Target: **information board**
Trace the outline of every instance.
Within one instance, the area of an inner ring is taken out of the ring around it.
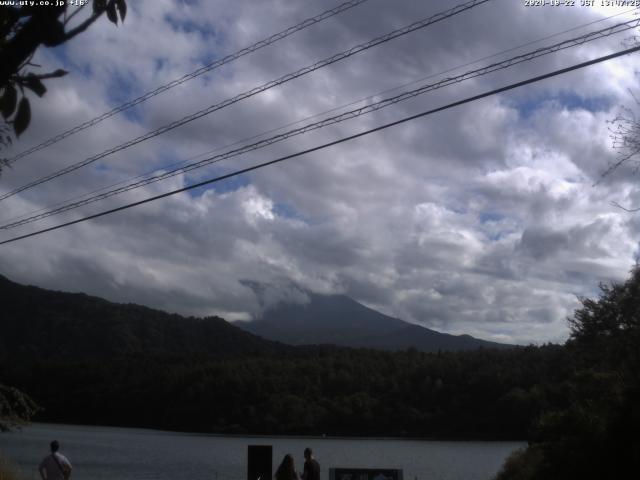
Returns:
[[[382,468],[378,469],[366,468],[330,468],[330,480],[403,480],[403,476],[402,469],[390,469]]]

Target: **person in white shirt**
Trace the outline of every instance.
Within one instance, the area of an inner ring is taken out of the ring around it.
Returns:
[[[58,452],[60,447],[58,441],[52,441],[50,445],[51,453],[44,458],[40,464],[38,470],[43,480],[66,480],[70,477],[72,469],[72,465],[66,457]]]

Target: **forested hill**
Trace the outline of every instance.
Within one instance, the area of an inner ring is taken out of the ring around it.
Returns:
[[[236,322],[239,327],[262,337],[294,345],[329,344],[357,348],[369,348],[395,351],[412,348],[425,352],[473,350],[480,348],[507,348],[513,346],[478,339],[468,335],[451,335],[442,333],[383,314],[365,306],[344,295],[321,295],[305,292],[308,301],[304,303],[292,303],[282,302],[267,310],[259,319],[249,322]]]
[[[211,358],[249,354],[276,353],[290,350],[290,347],[266,340],[241,330],[218,317],[196,318],[172,314],[133,304],[119,304],[83,294],[64,293],[15,283],[0,275],[0,298],[2,302],[2,314],[0,318],[0,358],[5,357],[28,359],[34,358],[65,359],[97,359],[117,356],[142,354],[152,356],[203,356]]]
[[[410,349],[395,352],[327,346],[295,347],[268,341],[237,328],[218,318],[186,318],[135,305],[117,304],[83,294],[64,293],[23,286],[0,277],[0,295],[3,310],[0,321],[0,384],[14,386],[32,397],[43,410],[35,417],[35,421],[128,426],[217,433],[282,434],[390,435],[450,438],[524,438],[530,423],[555,396],[546,383],[554,385],[566,375],[565,348],[557,346],[428,353]]]
[[[309,293],[310,301],[304,305],[282,304],[266,312],[264,317],[257,322],[231,324],[218,317],[197,318],[180,316],[134,304],[119,304],[81,293],[68,293],[21,285],[0,276],[0,297],[4,314],[0,318],[0,357],[81,359],[108,358],[126,355],[167,356],[203,356],[209,358],[253,354],[292,352],[295,345],[330,344],[347,347],[398,350],[413,348],[426,352],[472,350],[480,347],[498,348],[507,346],[481,340],[466,335],[458,336],[443,334],[384,315],[365,306],[346,296],[323,296]]]

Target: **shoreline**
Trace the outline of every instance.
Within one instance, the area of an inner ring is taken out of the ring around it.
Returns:
[[[40,425],[51,427],[55,426],[80,428],[85,427],[103,429],[137,430],[157,434],[163,434],[185,436],[196,436],[221,438],[292,439],[325,440],[360,440],[383,441],[413,441],[436,442],[452,442],[456,443],[487,442],[495,443],[506,442],[513,442],[528,443],[527,439],[492,439],[475,437],[461,438],[447,437],[393,436],[340,435],[322,434],[312,434],[308,435],[300,434],[261,434],[239,433],[223,433],[195,432],[175,430],[170,430],[148,427],[113,425],[105,425],[66,423],[38,421],[24,427],[24,429]]]

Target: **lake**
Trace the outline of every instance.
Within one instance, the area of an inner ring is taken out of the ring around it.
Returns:
[[[435,441],[390,439],[271,437],[250,437],[205,435],[140,429],[44,424],[34,424],[19,433],[0,433],[0,454],[9,458],[19,465],[28,480],[39,480],[37,464],[48,451],[50,440],[57,439],[61,444],[61,452],[69,458],[74,467],[72,480],[246,480],[247,445],[273,445],[274,470],[287,452],[294,455],[297,470],[302,470],[304,448],[310,446],[321,466],[321,480],[329,480],[329,468],[340,467],[375,468],[403,468],[404,480],[489,480],[496,474],[506,457],[517,448],[524,446],[523,442]]]

